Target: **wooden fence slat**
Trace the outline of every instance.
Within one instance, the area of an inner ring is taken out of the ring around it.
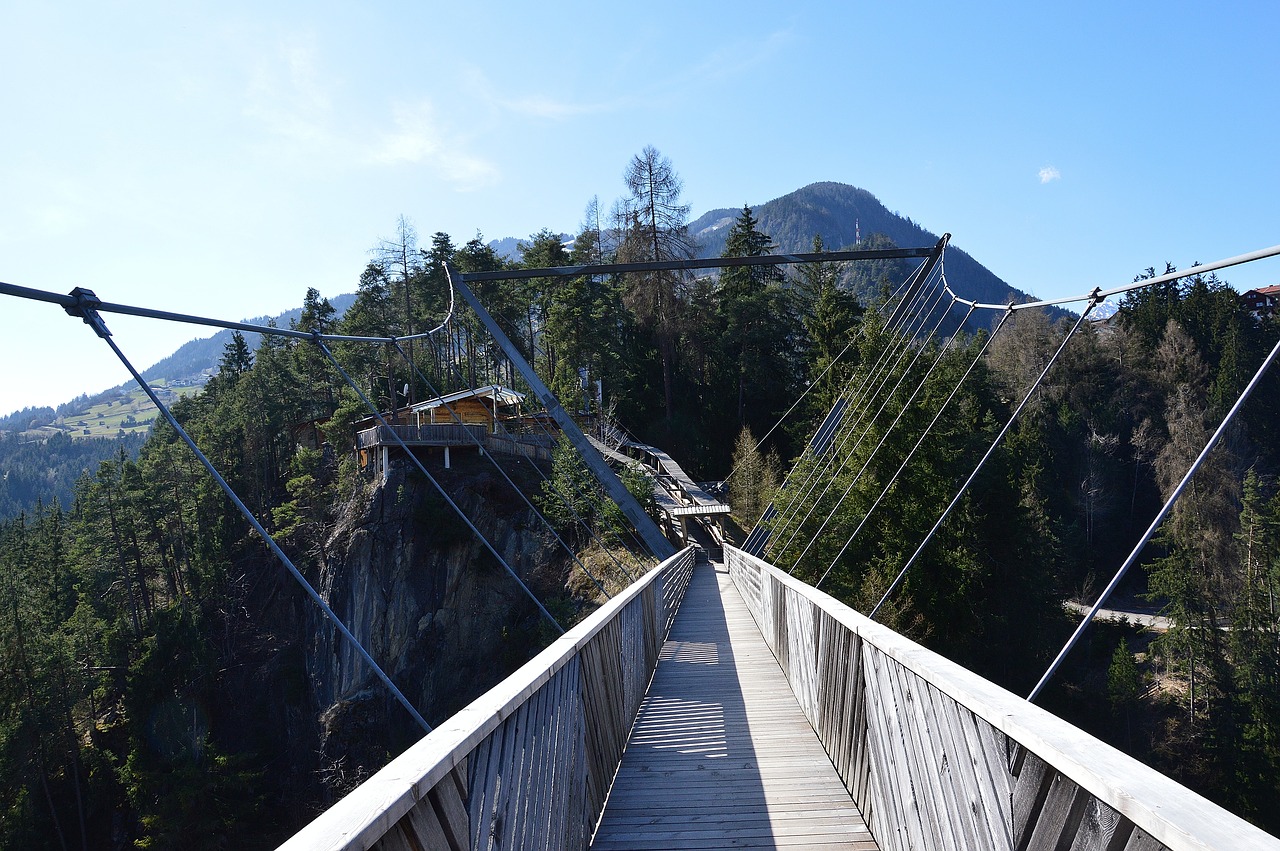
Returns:
[[[938,751],[941,745],[924,710],[926,697],[921,693],[926,686],[916,675],[898,665],[888,665],[885,672],[900,697],[899,712],[906,711],[899,720],[902,725],[907,757],[910,765],[914,768],[913,776],[926,820],[924,833],[928,837],[935,837],[946,847],[967,847],[958,831],[958,816],[946,791],[950,778],[944,777]]]
[[[496,770],[496,786],[493,811],[479,838],[482,846],[497,851],[505,851],[515,848],[510,842],[511,821],[509,807],[513,792],[516,788],[517,770],[514,766],[523,745],[524,719],[528,711],[528,703],[524,702],[503,725],[505,730],[502,741],[502,746]]]
[[[969,750],[959,727],[961,719],[953,713],[954,703],[925,680],[920,680],[921,688],[919,693],[924,714],[932,720],[935,740],[938,744],[940,760],[939,790],[948,802],[949,812],[953,813],[959,829],[963,834],[966,848],[995,850],[982,811],[984,807],[981,793]]]
[[[1064,838],[1074,834],[1082,816],[1088,796],[1073,782],[1054,771],[1043,807],[1027,844],[1027,851],[1058,851]]]
[[[402,825],[398,823],[390,828],[382,837],[374,847],[378,851],[416,851],[404,835]]]
[[[873,692],[877,702],[874,716],[882,735],[886,759],[881,769],[888,771],[883,788],[888,797],[880,803],[894,806],[911,848],[926,848],[930,816],[913,772],[908,746],[907,733],[902,726],[902,719],[906,712],[901,695],[897,693],[889,673],[895,662],[877,651],[873,651],[869,658],[864,653],[864,664],[867,664],[875,686]]]
[[[1166,851],[1166,847],[1140,828],[1135,828],[1128,841],[1124,847],[1124,851]]]
[[[533,824],[544,809],[542,798],[548,791],[538,780],[542,766],[539,761],[539,747],[549,689],[544,687],[526,703],[528,710],[525,729],[521,738],[522,747],[518,758],[519,772],[513,788],[522,790],[522,794],[513,802],[510,833],[512,840],[510,847],[523,849],[530,848],[533,834]]]
[[[440,822],[429,800],[425,799],[411,809],[402,822],[407,821],[416,841],[417,848],[425,849],[438,849],[452,851],[467,851],[451,842]]]
[[[1122,817],[1116,810],[1090,795],[1079,827],[1069,851],[1107,851],[1114,848],[1121,848],[1133,831],[1133,824]]]
[[[1000,851],[1013,851],[1013,838],[1011,824],[1011,794],[1003,756],[1003,749],[997,746],[994,735],[983,737],[977,725],[985,727],[988,733],[995,733],[986,722],[976,718],[972,712],[944,697],[944,705],[953,719],[954,729],[958,731],[958,746],[966,749],[976,789],[981,799],[981,815],[991,847]]]
[[[440,825],[447,835],[450,843],[450,848],[467,849],[471,847],[470,821],[468,815],[464,795],[466,788],[466,759],[436,785],[428,795]]]
[[[1046,762],[1033,753],[1026,752],[1021,762],[1013,792],[1013,818],[1014,848],[1019,849],[1025,848],[1026,841],[1034,827],[1045,800],[1053,772]]]

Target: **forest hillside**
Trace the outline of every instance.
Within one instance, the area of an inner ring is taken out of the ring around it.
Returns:
[[[886,297],[912,269],[895,261],[870,268],[825,262],[786,269],[738,266],[701,278],[664,272],[487,282],[476,293],[569,409],[665,449],[699,480],[727,480],[737,521],[750,528],[771,498],[781,506],[766,555],[863,612],[875,604],[1023,398],[1027,407],[879,616],[892,627],[1020,694],[1028,692],[1074,625],[1064,602],[1092,602],[1280,335],[1275,318],[1250,314],[1225,280],[1197,273],[1132,292],[1110,320],[1073,324],[1029,309],[1000,328],[939,337],[886,323]],[[112,455],[79,480],[71,502],[22,511],[0,522],[0,848],[269,848],[414,741],[419,729],[333,629],[167,424],[158,424],[136,455]],[[425,463],[440,488],[401,462],[381,476],[354,451],[366,396],[383,410],[490,383],[528,390],[473,316],[463,310],[429,340],[410,346],[334,343],[335,366],[311,339],[231,336],[203,390],[173,403],[173,413],[293,562],[431,723],[438,723],[551,641],[550,618],[570,625],[649,562],[573,453],[561,446],[548,461],[458,451],[448,472],[439,453]],[[1280,376],[1268,375],[1143,556],[1116,603],[1151,607],[1173,620],[1167,632],[1098,626],[1041,699],[1043,705],[1275,833],[1280,823],[1280,487]],[[699,251],[672,163],[649,147],[632,159],[610,217],[590,208],[570,247],[551,229],[522,240],[519,261],[503,260],[480,236],[459,245],[444,231],[422,238],[405,219],[376,249],[343,316],[315,289],[302,293],[297,329],[384,338],[436,326],[451,300],[443,262],[469,272],[692,257]],[[724,228],[723,256],[760,256],[779,244],[755,210],[743,207]],[[809,436],[836,401],[849,408],[831,465],[804,451]],[[1039,386],[1032,383],[1059,346],[1063,353]]]

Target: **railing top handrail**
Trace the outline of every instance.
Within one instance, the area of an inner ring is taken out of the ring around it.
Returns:
[[[641,577],[555,641],[517,671],[437,727],[280,846],[278,851],[320,851],[371,847],[415,803],[422,798],[471,751],[563,667],[623,609],[659,577],[685,557],[692,557],[692,547],[686,547]],[[366,844],[359,837],[372,837]]]
[[[1260,848],[1280,849],[1280,840],[1159,772],[1019,696],[872,620],[837,600],[756,557],[726,545],[726,561],[731,554],[771,573],[774,578],[815,603],[851,631],[1053,766],[1059,772],[1120,813],[1174,851],[1197,849]]]

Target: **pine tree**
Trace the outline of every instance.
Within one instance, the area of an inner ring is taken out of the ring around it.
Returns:
[[[630,195],[620,203],[614,214],[615,226],[622,236],[617,254],[618,262],[653,262],[686,259],[694,255],[694,241],[688,232],[687,219],[689,207],[679,202],[683,184],[668,159],[651,146],[646,146],[641,153],[633,158],[623,177]],[[668,424],[675,414],[675,375],[678,343],[685,318],[685,278],[681,273],[669,271],[631,273],[626,282],[626,302],[641,327],[654,335],[662,368],[663,400]]]

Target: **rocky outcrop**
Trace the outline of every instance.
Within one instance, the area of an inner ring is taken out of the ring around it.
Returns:
[[[528,659],[554,635],[523,591],[416,468],[393,464],[388,481],[353,503],[326,540],[317,590],[429,722],[437,725]],[[323,758],[358,779],[361,766],[377,769],[388,753],[421,733],[347,641],[316,612],[309,633],[306,662],[311,689],[320,713]],[[545,603],[563,599],[568,562],[548,531],[485,458],[456,458],[452,470],[428,468],[491,544]]]

